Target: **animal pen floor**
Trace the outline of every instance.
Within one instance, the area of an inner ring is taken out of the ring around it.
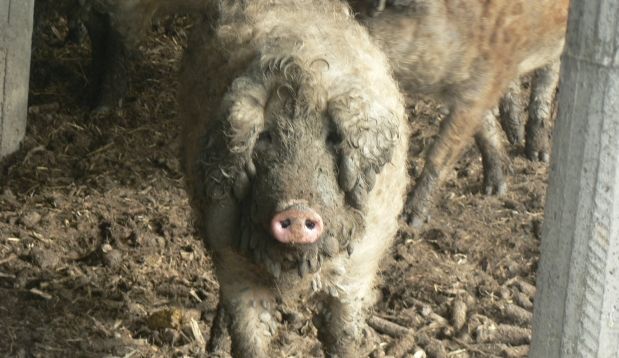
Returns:
[[[178,20],[156,27],[140,49],[141,58],[132,70],[132,87],[122,111],[100,118],[91,117],[81,101],[87,84],[88,47],[65,43],[66,19],[50,10],[34,36],[27,137],[22,150],[3,167],[0,176],[0,356],[39,357],[101,356],[144,357],[199,356],[202,345],[200,331],[207,341],[217,299],[217,283],[201,242],[194,238],[177,155],[178,126],[175,122],[175,74],[188,28],[187,21]],[[403,225],[395,245],[383,260],[378,287],[379,301],[372,313],[371,323],[383,350],[398,356],[421,347],[432,357],[525,356],[530,336],[530,315],[546,184],[547,166],[523,159],[521,147],[510,149],[512,164],[508,193],[501,197],[485,197],[481,192],[481,158],[475,149],[463,157],[439,191],[430,223],[414,233]],[[313,325],[299,318],[310,312],[283,313],[279,343],[283,356],[321,356]],[[412,175],[418,174],[428,144],[436,133],[440,110],[432,102],[411,102],[409,109],[413,131],[410,154]],[[378,349],[372,356],[383,356]]]

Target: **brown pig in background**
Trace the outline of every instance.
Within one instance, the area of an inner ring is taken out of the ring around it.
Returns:
[[[543,119],[550,111],[551,100],[557,80],[556,65],[564,45],[569,0],[508,0],[486,1],[454,0],[390,0],[378,2],[380,12],[372,17],[362,16],[375,10],[367,0],[350,0],[351,4],[361,16],[361,22],[367,26],[372,36],[385,52],[394,70],[395,75],[403,90],[413,94],[428,95],[448,104],[450,114],[441,124],[440,132],[427,156],[424,169],[406,205],[410,210],[409,223],[417,227],[425,221],[432,201],[432,194],[467,146],[475,138],[483,157],[485,190],[488,194],[505,192],[505,181],[503,173],[503,149],[490,112],[495,107],[512,82],[531,71],[545,67],[538,75],[539,86],[532,91],[531,118],[527,132],[527,154],[532,159],[547,160],[547,152]],[[511,134],[513,141],[519,140],[517,134]]]

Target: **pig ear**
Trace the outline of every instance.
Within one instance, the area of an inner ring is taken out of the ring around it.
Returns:
[[[391,160],[392,153],[399,136],[398,125],[398,112],[369,99],[361,93],[349,93],[330,100],[328,108],[329,114],[342,139],[339,146],[338,181],[341,188],[346,192],[349,204],[359,209],[364,209],[367,193],[372,190],[375,180],[375,175],[379,173],[385,164]]]
[[[250,189],[250,180],[255,174],[255,167],[252,161],[251,156],[255,142],[264,125],[264,107],[266,100],[266,93],[263,87],[247,77],[239,77],[232,84],[222,102],[222,111],[224,115],[219,118],[220,122],[218,126],[221,130],[210,131],[211,135],[210,142],[219,143],[225,147],[216,149],[227,154],[217,162],[218,169],[211,175],[221,183],[227,183],[226,187],[230,189],[237,200],[242,201]]]
[[[264,110],[266,103],[267,97],[265,88],[248,77],[240,77],[233,81],[230,89],[223,100],[223,106],[227,114],[226,118],[227,124],[226,134],[229,140],[229,150],[233,153],[251,153],[254,144],[258,134],[264,126]]]

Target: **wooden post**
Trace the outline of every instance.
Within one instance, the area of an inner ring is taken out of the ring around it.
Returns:
[[[33,21],[34,0],[0,0],[0,159],[18,149],[25,133],[26,123],[31,44]]]
[[[566,47],[562,60],[559,114],[555,128],[541,248],[541,259],[538,272],[533,328],[534,334],[529,357],[539,358],[574,357],[619,357],[619,0],[572,0],[568,28]]]

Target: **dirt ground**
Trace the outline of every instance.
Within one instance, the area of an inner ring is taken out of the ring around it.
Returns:
[[[203,340],[207,340],[217,301],[218,286],[201,242],[194,237],[177,156],[178,126],[175,122],[175,73],[190,22],[181,18],[158,26],[140,48],[141,57],[132,68],[132,87],[122,110],[102,118],[91,117],[83,101],[87,92],[88,44],[66,43],[66,18],[48,8],[34,35],[27,137],[20,152],[2,165],[0,175],[0,357],[164,357],[203,356]],[[521,147],[509,149],[512,167],[507,195],[488,198],[481,193],[481,156],[473,149],[462,158],[438,194],[430,223],[414,233],[403,225],[396,244],[383,262],[378,287],[380,299],[369,320],[381,343],[372,357],[393,356],[436,357],[525,357],[530,339],[530,324],[547,170],[545,165],[524,160]],[[411,101],[410,111],[413,130],[411,146],[411,174],[418,174],[425,151],[436,132],[440,110],[432,103]],[[290,314],[282,315],[281,356],[321,356],[313,325]]]

